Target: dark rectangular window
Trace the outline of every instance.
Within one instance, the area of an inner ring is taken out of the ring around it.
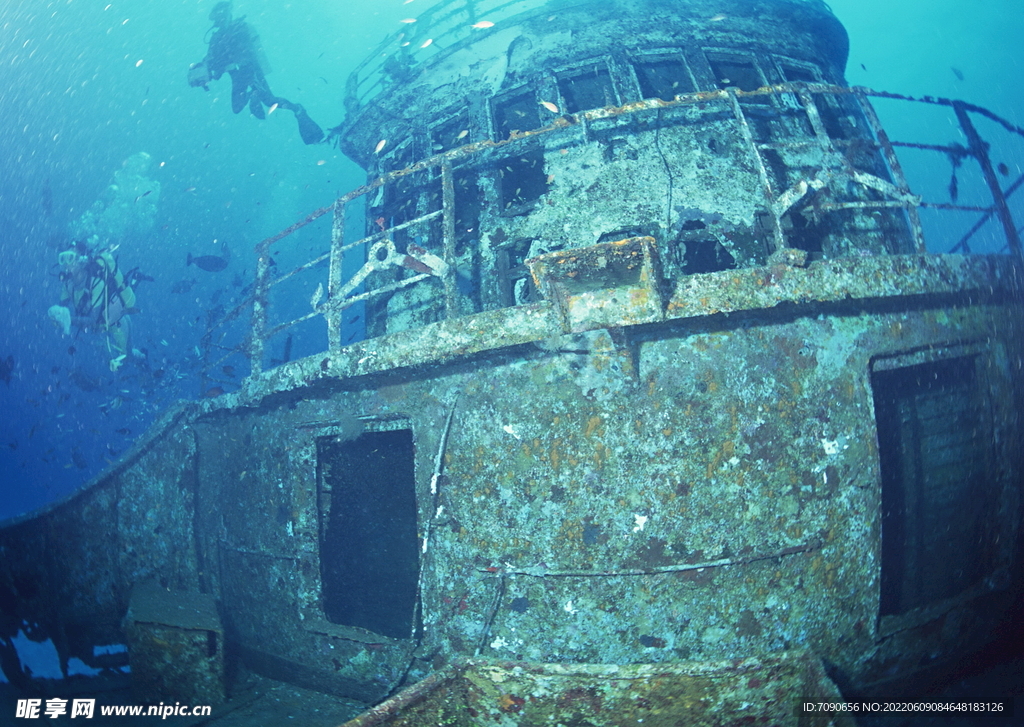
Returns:
[[[430,155],[436,154],[471,143],[473,139],[471,138],[468,111],[463,111],[455,116],[447,119],[433,126],[429,132],[431,144]]]
[[[531,151],[501,160],[499,173],[502,211],[512,208],[516,210],[538,199],[547,192],[548,187],[546,179],[544,154],[542,150]]]
[[[530,131],[540,127],[539,104],[532,92],[527,92],[494,101],[493,108],[496,136],[499,140],[508,138],[513,131]]]
[[[411,637],[416,600],[418,569],[417,514],[414,481],[414,446],[411,429],[399,429],[394,431],[371,431],[347,441],[327,436],[318,440],[318,461],[320,472],[320,513],[321,531],[320,552],[323,604],[326,617],[330,622],[364,629],[393,638]]]
[[[765,85],[765,81],[761,73],[751,58],[726,54],[710,53],[708,59],[717,88],[736,87],[743,91],[753,91]],[[766,103],[768,97],[763,97]],[[754,98],[747,100],[753,102]]]
[[[570,113],[617,105],[617,96],[614,89],[609,71],[603,66],[593,66],[584,70],[578,70],[559,75],[558,88],[564,104],[563,112]]]
[[[882,511],[881,616],[899,614],[960,593],[984,577],[994,566],[996,529],[987,527],[995,516],[996,496],[990,477],[993,436],[988,407],[978,379],[976,356],[964,356],[894,368],[882,368],[877,361],[871,376],[879,443]]]
[[[685,64],[681,59],[673,57],[656,57],[650,58],[640,58],[635,61],[634,66],[640,86],[642,99],[659,98],[666,101],[671,101],[678,95],[683,95],[694,92],[695,88]]]

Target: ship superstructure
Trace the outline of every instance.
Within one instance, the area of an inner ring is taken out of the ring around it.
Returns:
[[[248,667],[273,677],[373,702],[465,656],[548,664],[678,664],[810,651],[843,687],[858,690],[948,664],[991,639],[1019,590],[1021,247],[1007,195],[974,121],[980,118],[1013,136],[1022,131],[970,103],[940,99],[914,100],[845,85],[846,33],[825,5],[815,0],[487,4],[461,1],[437,5],[388,41],[349,78],[346,121],[334,133],[344,151],[367,169],[368,183],[261,245],[253,299],[207,335],[207,350],[247,355],[252,373],[237,391],[172,410],[121,462],[71,499],[1,530],[3,607],[52,634],[65,658],[118,639],[134,586],[154,580],[166,590],[202,593],[217,605],[226,638]],[[951,202],[927,203],[908,186],[897,151],[907,146],[970,158],[991,197],[977,211],[1006,243],[1001,254],[970,255],[970,235],[948,254],[929,249],[919,210],[969,209]],[[871,104],[876,98],[943,110],[957,124],[965,144],[943,147],[890,141]],[[333,219],[323,255],[285,274],[270,265],[271,255],[297,228]],[[286,335],[320,336],[323,352],[274,366],[272,352]],[[231,320],[246,324],[241,348],[225,344]]]

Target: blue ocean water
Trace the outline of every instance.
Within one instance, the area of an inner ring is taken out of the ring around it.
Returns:
[[[204,90],[187,86],[186,73],[205,54],[213,0],[120,0],[6,0],[0,9],[0,361],[14,358],[9,383],[0,381],[0,519],[26,512],[72,492],[114,460],[173,401],[201,395],[198,348],[209,312],[238,300],[255,273],[254,244],[365,181],[361,170],[330,145],[303,145],[291,114],[281,110],[260,122],[246,111],[232,115],[227,77]],[[849,32],[852,47],[846,76],[851,84],[901,93],[966,99],[1024,127],[1024,100],[1017,80],[1024,69],[1024,17],[1016,0],[980,4],[943,0],[836,0],[830,4]],[[145,361],[111,373],[103,340],[94,334],[63,336],[46,312],[60,298],[56,255],[68,245],[71,226],[108,191],[124,161],[141,151],[152,157],[147,179],[160,185],[158,196],[130,203],[155,206],[150,226],[124,238],[117,251],[123,271],[136,267],[155,280],[138,283],[133,345],[146,353]],[[344,79],[380,40],[430,1],[236,0],[233,10],[256,27],[273,71],[267,78],[275,93],[301,104],[325,130],[342,122]],[[939,143],[964,142],[946,114],[914,119],[903,108],[883,102],[877,105],[892,138]],[[951,178],[949,160],[937,155],[906,163],[914,190],[941,199]],[[277,259],[284,268],[326,248],[328,230],[322,224],[288,242]],[[951,216],[926,220],[936,251],[956,241],[970,221]],[[1024,153],[1018,143],[993,147],[993,160],[1006,164],[1010,181],[1023,172]],[[217,273],[186,266],[187,255],[223,255],[230,250],[229,266]],[[982,192],[978,181],[965,175],[960,192],[963,202]],[[997,237],[982,235],[976,252],[996,251]],[[1015,201],[1017,220],[1024,220],[1021,202]],[[291,357],[305,355],[298,345]]]

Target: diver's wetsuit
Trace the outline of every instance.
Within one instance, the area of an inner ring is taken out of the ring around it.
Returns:
[[[275,105],[293,112],[298,122],[301,137],[306,144],[318,143],[324,136],[319,126],[309,118],[302,106],[275,95],[271,92],[259,60],[255,34],[243,18],[237,18],[216,29],[210,40],[205,62],[212,78],[217,81],[226,71],[232,78],[232,111],[237,114],[248,104],[252,114],[261,119],[265,118],[264,106],[271,107]]]

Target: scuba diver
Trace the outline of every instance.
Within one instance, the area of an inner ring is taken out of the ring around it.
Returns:
[[[49,315],[62,329],[65,335],[70,335],[72,322],[82,329],[92,329],[105,333],[111,371],[117,371],[126,359],[130,351],[131,321],[129,313],[135,312],[136,297],[131,285],[138,280],[152,279],[138,273],[137,268],[123,276],[110,250],[91,255],[88,246],[83,243],[75,243],[74,247],[59,254],[60,278],[63,285],[59,304],[49,308]]]
[[[210,80],[219,80],[226,71],[232,78],[232,110],[236,115],[248,104],[251,114],[260,119],[265,119],[264,105],[270,108],[279,107],[292,111],[295,115],[303,142],[308,145],[318,143],[323,140],[324,134],[321,128],[309,117],[304,108],[272,93],[266,80],[259,38],[243,17],[232,19],[231,3],[224,1],[216,4],[208,17],[213,24],[207,55],[201,62],[191,65],[188,74],[188,84],[193,87],[202,87],[207,91]]]

